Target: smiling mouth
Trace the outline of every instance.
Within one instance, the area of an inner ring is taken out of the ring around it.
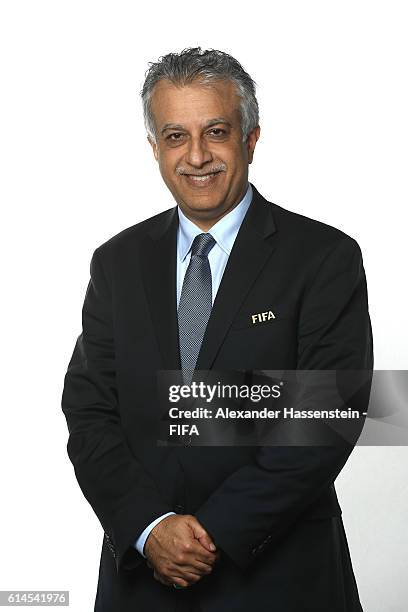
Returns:
[[[218,174],[222,171],[215,171],[217,172],[213,172],[202,175],[186,174],[184,175],[188,181],[198,185],[201,184],[206,184],[213,181]]]

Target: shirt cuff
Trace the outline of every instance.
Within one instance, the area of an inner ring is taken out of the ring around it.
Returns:
[[[162,520],[166,517],[177,513],[173,512],[168,512],[168,513],[161,515],[147,526],[135,542],[134,546],[141,555],[145,558],[147,557],[144,553],[144,546],[148,536],[153,528]]]

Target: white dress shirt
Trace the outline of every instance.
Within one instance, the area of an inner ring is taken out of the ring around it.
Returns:
[[[247,190],[239,204],[212,226],[209,232],[216,242],[208,255],[212,279],[212,304],[214,302],[228,259],[240,227],[252,200],[253,190],[249,182]],[[192,243],[195,237],[204,231],[186,217],[178,206],[179,224],[177,238],[177,307],[179,303],[184,277],[190,261]],[[155,525],[174,512],[169,512],[160,516],[147,526],[135,543],[135,547],[144,558],[144,546],[148,536]]]

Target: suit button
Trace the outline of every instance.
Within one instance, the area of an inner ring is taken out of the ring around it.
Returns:
[[[175,512],[179,514],[183,514],[184,510],[183,506],[178,504],[178,505],[175,506]]]

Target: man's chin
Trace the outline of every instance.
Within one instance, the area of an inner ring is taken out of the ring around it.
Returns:
[[[222,204],[207,204],[203,203],[194,205],[190,202],[188,206],[185,205],[183,210],[184,214],[188,217],[199,219],[210,219],[218,217],[222,212]]]
[[[193,210],[199,210],[217,208],[226,198],[227,194],[224,190],[207,188],[205,189],[192,189],[184,188],[183,190],[179,190],[177,193],[176,201],[184,203],[184,206]]]

